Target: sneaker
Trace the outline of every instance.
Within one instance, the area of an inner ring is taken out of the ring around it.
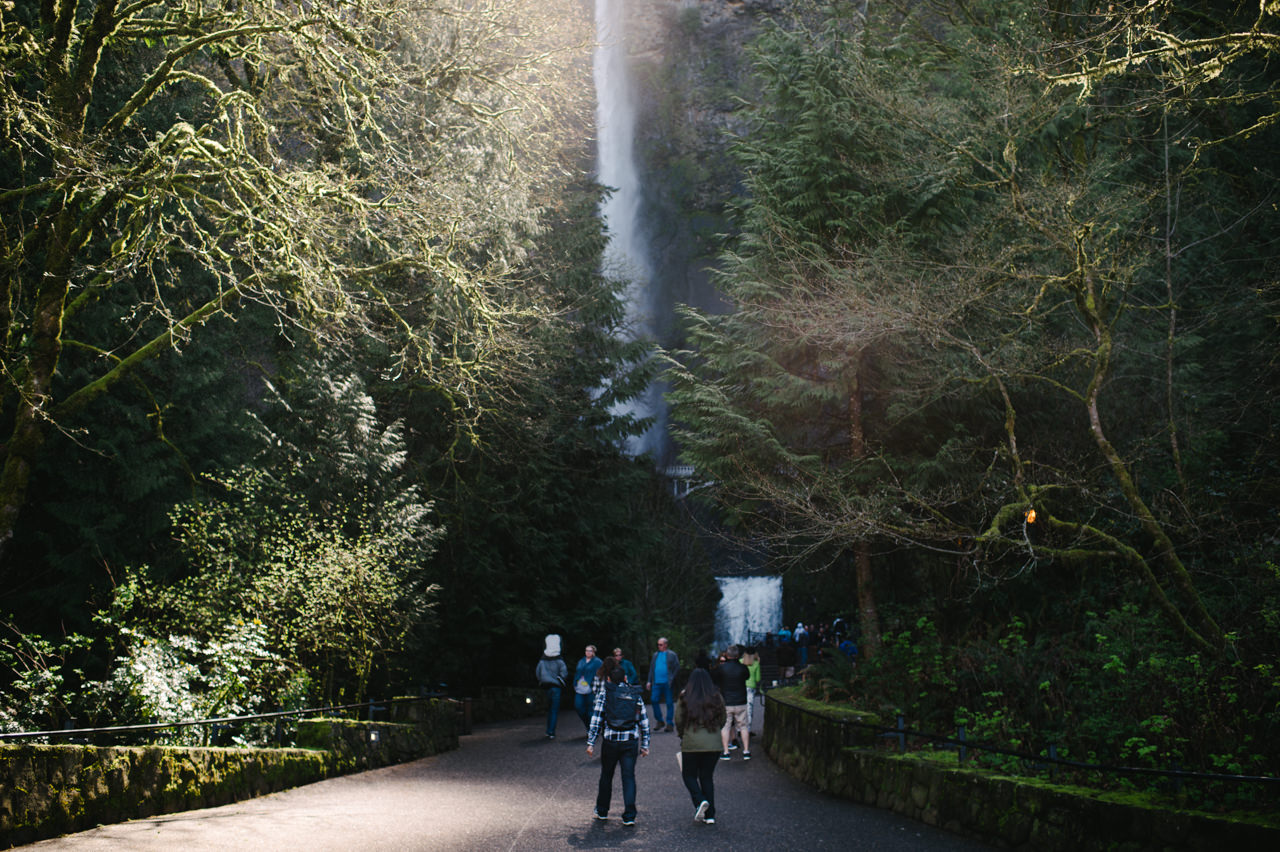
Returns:
[[[730,743],[729,750],[736,750],[740,747],[738,742],[736,741]]]
[[[741,758],[745,761],[749,761],[751,758],[751,752],[744,751]]]
[[[553,733],[549,733],[545,735],[548,740],[554,740],[557,736]]]
[[[706,824],[715,824],[715,820],[716,821],[714,817],[708,817],[704,820]]]
[[[593,810],[593,815],[596,820],[604,821],[608,819],[607,815],[600,814],[598,810]]]
[[[625,826],[634,826],[636,822],[636,818],[634,816],[628,817],[624,816],[621,823]]]
[[[663,732],[665,728],[664,724],[659,722],[654,725],[652,729],[652,733],[659,733]]]
[[[726,761],[730,759],[730,754],[727,752],[723,752],[720,756],[720,760]]]
[[[695,821],[704,822],[706,821],[706,814],[709,808],[709,802],[704,800],[699,805],[694,816]]]

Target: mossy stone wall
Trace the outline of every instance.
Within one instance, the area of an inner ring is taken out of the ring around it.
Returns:
[[[1126,802],[1095,791],[1002,776],[982,770],[949,766],[930,759],[869,748],[877,737],[840,724],[841,718],[851,715],[799,697],[794,690],[771,690],[766,697],[763,748],[783,770],[820,790],[852,801],[887,809],[931,825],[1012,848],[1062,852],[1094,850],[1160,850],[1280,849],[1280,828],[1264,824],[1164,808],[1140,802]],[[845,737],[860,738],[861,742],[846,743]]]
[[[299,748],[275,749],[144,747],[99,747],[80,745],[0,745],[0,849],[120,821],[226,804],[360,770],[432,755],[458,746],[458,703],[435,699],[399,701],[392,705],[392,723],[326,719],[303,720],[299,727]]]

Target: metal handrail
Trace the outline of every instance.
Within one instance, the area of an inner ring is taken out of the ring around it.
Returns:
[[[899,726],[889,727],[865,722],[830,717],[804,707],[787,705],[791,708],[813,717],[835,722],[842,726],[851,726],[875,731],[878,736],[899,738],[901,750],[905,750],[905,738],[912,737],[949,745],[964,749],[970,749],[1012,757],[1038,764],[1054,764],[1076,769],[1108,773],[1157,776],[1178,779],[1203,780],[1273,784],[1280,784],[1280,777],[1266,776],[1232,775],[1173,769],[1165,770],[1143,767],[1128,767],[1088,763],[1050,756],[1034,755],[1009,749],[988,742],[954,738],[943,735],[906,728],[899,716]]]
[[[260,714],[181,721],[175,722],[89,728],[69,728],[43,731],[0,733],[0,742],[45,737],[66,738],[76,736],[80,737],[100,734],[148,732],[208,725],[224,725],[233,723],[265,720],[363,708],[384,709],[386,705],[421,700],[425,698],[448,698],[443,693],[428,693],[421,696],[390,699],[341,705],[278,711]]]

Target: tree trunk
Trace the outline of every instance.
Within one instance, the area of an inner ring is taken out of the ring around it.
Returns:
[[[50,395],[52,382],[61,354],[64,307],[69,288],[71,246],[77,232],[72,206],[69,202],[54,221],[53,232],[47,244],[45,271],[36,293],[35,307],[30,326],[29,354],[24,364],[25,374],[17,401],[12,432],[5,446],[3,469],[0,473],[0,565],[6,557],[28,492],[31,475],[43,444],[49,422]]]
[[[1109,326],[1104,321],[1091,276],[1082,272],[1081,290],[1083,297],[1077,300],[1083,307],[1081,313],[1092,327],[1096,342],[1093,374],[1085,395],[1085,403],[1091,435],[1101,454],[1108,464],[1122,494],[1141,527],[1154,544],[1157,561],[1165,567],[1203,632],[1201,642],[1206,642],[1219,655],[1226,649],[1227,638],[1206,607],[1194,581],[1164,527],[1142,497],[1126,462],[1108,438],[1103,426],[1099,401],[1104,380],[1109,373],[1113,342]],[[1188,636],[1194,643],[1201,636],[1191,632]],[[1153,573],[1147,582],[1157,583]],[[1179,625],[1186,634],[1186,621]]]
[[[870,549],[870,543],[864,539],[854,543],[855,580],[857,587],[859,622],[861,634],[861,655],[866,659],[871,659],[880,651],[881,636],[877,605],[874,590]],[[849,445],[851,459],[856,462],[866,458],[866,444],[862,416],[862,371],[863,357],[861,351],[854,357],[853,381],[847,397],[848,403]]]

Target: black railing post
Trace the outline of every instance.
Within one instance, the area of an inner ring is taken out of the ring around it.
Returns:
[[[900,753],[906,753],[906,737],[904,732],[905,728],[905,721],[904,716],[900,714],[897,717],[897,724],[896,726],[899,733],[897,735]]]
[[[958,752],[958,757],[960,765],[964,766],[967,760],[966,732],[964,724],[957,726],[957,739],[959,743]]]
[[[1057,762],[1058,756],[1056,746],[1055,744],[1049,744],[1048,749],[1048,756],[1050,760],[1049,769],[1050,779],[1056,781],[1057,773]]]

